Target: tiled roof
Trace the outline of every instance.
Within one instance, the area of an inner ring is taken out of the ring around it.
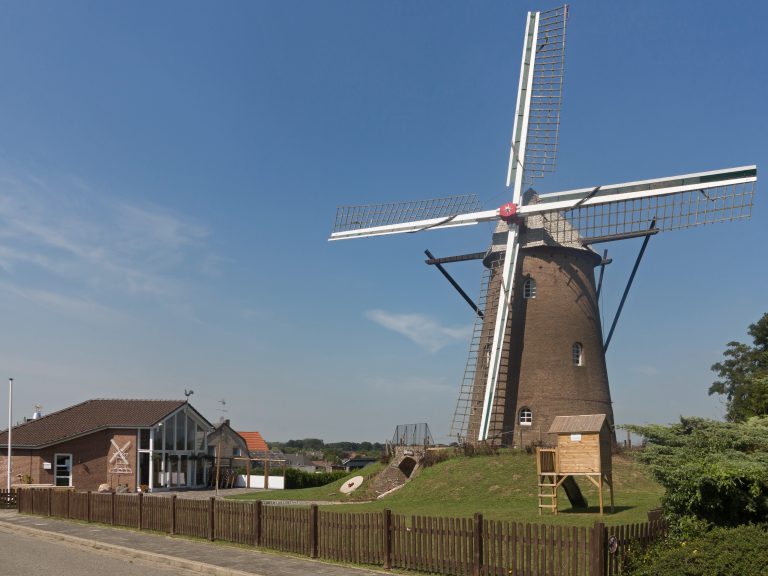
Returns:
[[[12,442],[14,447],[40,447],[56,443],[74,437],[101,429],[115,427],[150,427],[185,404],[183,400],[144,400],[122,399],[93,399],[27,422],[13,428]],[[7,429],[0,434],[0,445],[7,446]]]
[[[259,432],[238,432],[241,437],[245,439],[249,452],[253,453],[256,452],[260,453],[270,451],[267,444],[262,437]]]
[[[605,423],[606,418],[606,414],[595,414],[591,415],[565,416],[556,416],[549,430],[549,433],[567,434],[568,433],[578,433],[599,432]]]

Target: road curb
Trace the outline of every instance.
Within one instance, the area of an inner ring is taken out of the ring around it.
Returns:
[[[0,520],[0,530],[11,533],[25,532],[25,533],[46,539],[65,542],[85,548],[111,552],[125,557],[140,559],[171,567],[185,569],[189,571],[220,576],[265,576],[259,573],[251,572],[245,572],[238,570],[172,556],[139,550],[122,546],[44,530],[34,528]]]

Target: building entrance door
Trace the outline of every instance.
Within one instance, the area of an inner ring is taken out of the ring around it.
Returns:
[[[54,482],[55,486],[72,486],[72,454],[55,454],[54,473]]]

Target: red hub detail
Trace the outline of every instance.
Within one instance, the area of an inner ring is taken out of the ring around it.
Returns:
[[[499,215],[501,219],[507,222],[511,222],[517,219],[517,204],[510,202],[503,205],[499,208]]]

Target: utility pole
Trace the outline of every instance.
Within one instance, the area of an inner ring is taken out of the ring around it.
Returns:
[[[9,397],[8,420],[8,439],[7,462],[7,489],[10,495],[12,480],[12,413],[13,391],[13,378],[9,378]]]

